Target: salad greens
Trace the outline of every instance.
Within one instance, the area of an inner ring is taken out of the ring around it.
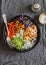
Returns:
[[[24,44],[23,38],[19,37],[17,37],[17,36],[13,38],[12,41],[12,45],[13,43],[16,47],[16,49],[21,50],[23,49],[21,48],[25,45]]]

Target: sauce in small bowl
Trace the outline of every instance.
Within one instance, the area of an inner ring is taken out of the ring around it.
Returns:
[[[46,13],[41,13],[39,17],[39,22],[42,24],[46,24]]]

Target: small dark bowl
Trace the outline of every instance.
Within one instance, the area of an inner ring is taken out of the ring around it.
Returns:
[[[16,51],[19,52],[26,52],[31,50],[34,49],[34,48],[38,43],[40,39],[40,30],[38,26],[34,20],[30,17],[26,15],[24,15],[23,16],[27,17],[30,18],[31,18],[33,25],[34,23],[37,27],[37,39],[35,44],[30,48],[20,51],[15,48],[16,49],[11,49]],[[6,44],[8,44],[6,38],[7,31],[5,26],[4,25],[3,33],[3,37]],[[21,16],[22,16],[22,15],[18,15],[20,16],[16,16],[12,18],[9,22],[11,22],[15,19]]]

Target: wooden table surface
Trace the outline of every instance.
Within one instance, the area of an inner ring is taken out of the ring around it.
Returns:
[[[5,42],[3,40],[3,32],[2,34],[3,30],[3,26],[4,28],[2,17],[1,19],[0,32],[0,65],[46,65],[46,26],[45,25],[41,25],[38,21],[37,17],[38,17],[40,13],[45,11],[46,13],[46,0],[37,0],[37,2],[41,5],[42,9],[41,7],[41,12],[37,13],[33,13],[31,10],[31,6],[34,1],[35,0],[1,0],[1,4],[0,2],[1,6],[1,16],[4,12],[7,16],[8,21],[9,20],[13,17],[17,15],[24,14],[32,17],[38,25],[40,30],[40,40],[36,47],[30,51],[25,53],[21,53],[14,51],[10,50],[8,46],[7,47],[7,43],[6,45]]]

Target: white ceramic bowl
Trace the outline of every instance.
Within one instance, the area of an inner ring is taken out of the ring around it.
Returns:
[[[42,24],[46,24],[46,13],[41,13],[39,17],[39,22]]]

